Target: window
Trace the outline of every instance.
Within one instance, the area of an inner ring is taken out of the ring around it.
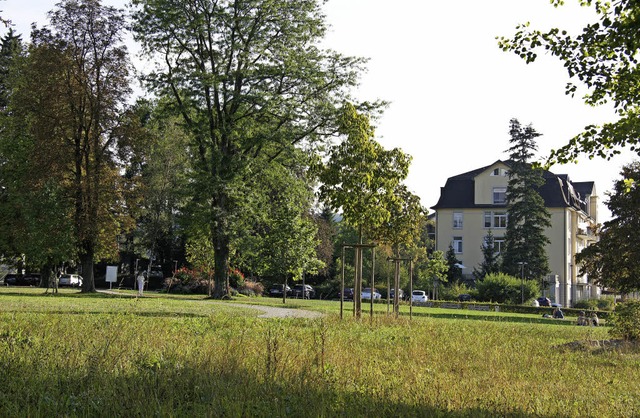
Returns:
[[[505,248],[505,242],[504,237],[494,237],[493,242],[493,249],[495,254],[500,254]],[[487,245],[487,241],[486,236],[483,241],[483,246],[486,247]]]
[[[508,170],[500,168],[496,168],[492,170],[491,176],[508,176]]]
[[[454,212],[453,215],[453,228],[456,229],[462,229],[463,227],[463,213],[459,212]]]
[[[484,212],[484,228],[507,228],[507,213],[504,211],[498,211],[496,212]]]
[[[506,204],[506,187],[497,187],[493,188],[493,203],[496,204]]]
[[[453,237],[453,240],[452,245],[454,250],[456,254],[459,254],[463,252],[463,244],[462,237]]]

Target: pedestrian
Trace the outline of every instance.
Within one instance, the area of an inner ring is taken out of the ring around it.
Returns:
[[[553,312],[553,318],[556,319],[564,319],[564,315],[560,308],[561,307],[556,307]]]
[[[579,315],[577,319],[577,325],[580,326],[586,326],[590,323],[589,322],[584,311],[580,311]]]
[[[143,296],[143,290],[144,286],[145,278],[143,271],[142,270],[138,273],[137,277],[138,293],[139,298],[140,297]]]

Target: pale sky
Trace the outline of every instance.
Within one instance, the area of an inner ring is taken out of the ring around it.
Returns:
[[[564,144],[586,125],[614,120],[613,110],[606,108],[592,108],[583,104],[579,97],[573,98],[564,95],[564,88],[569,79],[560,62],[551,57],[541,56],[536,63],[527,65],[515,55],[501,51],[497,46],[496,35],[513,35],[517,23],[531,22],[533,28],[546,29],[554,26],[578,31],[592,16],[592,10],[576,6],[577,0],[568,0],[566,6],[555,9],[545,0],[464,0],[439,2],[419,0],[329,0],[325,7],[330,29],[325,45],[340,52],[370,58],[367,71],[356,94],[363,100],[383,99],[392,103],[377,124],[377,138],[386,148],[399,147],[414,157],[407,184],[427,208],[436,203],[447,178],[507,158],[509,120],[515,117],[524,125],[530,124],[544,136],[537,138],[541,155]],[[611,161],[581,159],[578,165],[555,166],[550,170],[557,174],[568,174],[573,181],[595,181],[601,204],[599,216],[601,223],[611,216],[602,204],[614,180],[618,178],[621,166],[631,161],[635,155],[626,154]],[[11,19],[25,40],[29,39],[29,26],[32,21],[46,22],[46,13],[58,2],[53,0],[5,0],[0,3],[3,17]],[[126,0],[103,0],[104,4],[122,7]]]

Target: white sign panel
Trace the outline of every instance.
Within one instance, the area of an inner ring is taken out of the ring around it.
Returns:
[[[112,283],[116,283],[117,281],[118,266],[107,266],[106,275],[106,282]]]

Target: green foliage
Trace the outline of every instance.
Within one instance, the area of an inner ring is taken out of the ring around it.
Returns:
[[[472,290],[465,285],[456,283],[450,286],[444,287],[439,291],[438,299],[448,301],[457,301],[459,296],[462,294],[471,294]]]
[[[617,2],[587,1],[579,2],[584,6],[594,7],[598,21],[586,25],[579,34],[572,34],[565,30],[554,28],[544,31],[529,28],[529,24],[521,24],[516,27],[516,32],[511,39],[499,37],[499,46],[505,51],[513,52],[529,63],[537,60],[537,52],[541,50],[559,59],[563,64],[570,79],[576,80],[567,83],[566,94],[573,96],[578,90],[579,83],[588,89],[588,93],[582,96],[586,104],[594,106],[612,102],[619,117],[617,121],[598,126],[588,124],[583,132],[570,140],[568,144],[552,152],[546,164],[575,162],[582,153],[592,158],[596,156],[609,159],[626,146],[638,153],[639,128],[639,102],[636,87],[638,83],[637,58],[639,50],[637,39],[637,28],[640,6],[635,2],[626,0]],[[555,6],[563,2],[553,1]]]
[[[481,250],[483,255],[483,259],[478,269],[474,267],[473,276],[477,279],[483,279],[487,274],[498,273],[500,272],[500,257],[494,248],[494,237],[491,230],[489,230],[486,235],[483,243],[481,246]]]
[[[450,284],[455,284],[461,282],[462,278],[462,274],[461,261],[457,257],[454,249],[451,242],[445,256],[448,268],[446,276],[447,276],[446,281]]]
[[[544,229],[551,227],[550,215],[538,190],[545,182],[541,169],[533,167],[530,161],[537,149],[535,139],[540,135],[530,125],[523,128],[517,119],[511,119],[510,124],[510,167],[507,194],[507,207],[508,221],[505,236],[505,250],[502,255],[502,271],[515,276],[523,274],[526,279],[540,279],[550,272],[546,247],[549,242]],[[527,263],[523,270],[521,263]]]
[[[573,306],[574,309],[593,310],[601,310],[610,311],[614,309],[615,303],[615,297],[600,297],[602,298],[584,299],[576,302]]]
[[[447,272],[450,270],[442,251],[434,251],[427,261],[427,262],[417,266],[416,271],[416,282],[415,287],[425,289],[431,289],[437,284],[439,285],[447,282]]]
[[[343,141],[330,149],[328,162],[318,168],[320,181],[319,198],[335,211],[341,211],[345,222],[372,235],[384,225],[391,222],[392,211],[400,211],[403,204],[403,193],[409,193],[399,185],[407,175],[410,161],[410,157],[397,148],[387,152],[374,138],[374,132],[367,115],[360,113],[352,103],[346,103],[342,110],[339,129],[340,134],[346,137]],[[412,206],[411,217],[421,213],[419,203],[409,200]],[[392,238],[387,230],[383,235],[390,241],[405,240],[400,237]],[[411,233],[412,228],[397,228],[404,234]],[[409,226],[416,223],[408,221]],[[418,210],[412,210],[417,204]]]
[[[612,327],[610,332],[612,336],[631,341],[636,341],[640,340],[640,301],[636,300],[629,300],[622,303],[617,304],[613,313],[610,317],[608,322]]]
[[[627,186],[624,179],[632,177],[640,178],[640,162],[636,161],[624,167],[621,172],[621,179],[614,184],[614,189],[606,203],[612,214],[613,218],[605,223],[599,235],[599,241],[587,247],[575,257],[580,266],[580,274],[587,274],[591,280],[603,287],[614,289],[621,293],[628,293],[640,290],[640,237],[636,231],[640,231],[640,188],[634,187],[627,191]]]
[[[194,270],[183,267],[175,272],[174,277],[165,278],[164,289],[167,293],[180,294],[198,294],[207,295],[210,290],[210,279],[211,275],[208,272],[196,269]]]
[[[202,1],[195,3],[170,0],[133,0],[133,31],[146,57],[157,63],[156,70],[145,76],[150,87],[159,96],[170,97],[171,106],[182,118],[190,137],[192,194],[191,211],[209,232],[215,251],[216,297],[222,297],[234,244],[249,212],[263,209],[253,206],[252,178],[263,174],[268,164],[287,166],[296,152],[315,153],[337,128],[338,109],[349,97],[348,90],[356,84],[364,61],[319,48],[326,29],[320,2],[313,0]],[[299,221],[297,227],[306,228],[305,221]]]
[[[523,295],[525,302],[535,297],[539,292],[539,287],[535,280],[525,280],[524,283],[518,278],[502,273],[496,274],[488,274],[483,280],[476,282],[477,293],[479,301],[514,304],[521,304]]]

